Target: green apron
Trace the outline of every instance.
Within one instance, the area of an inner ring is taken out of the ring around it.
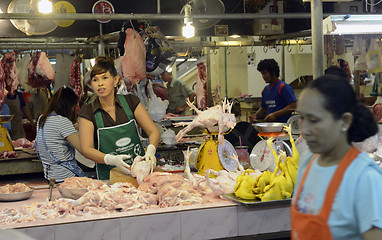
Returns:
[[[128,118],[131,119],[129,122],[115,126],[109,127],[104,127],[103,118],[102,120],[101,110],[97,110],[95,113],[95,116],[97,128],[98,146],[98,150],[104,153],[113,155],[126,154],[131,155],[130,159],[124,160],[128,164],[132,164],[134,158],[138,155],[143,156],[145,152],[140,140],[135,119],[133,114],[124,96],[122,95],[117,95],[122,106]],[[111,165],[101,164],[97,163],[96,166],[98,179],[102,180],[106,180],[110,178],[110,170],[116,166],[109,166]]]

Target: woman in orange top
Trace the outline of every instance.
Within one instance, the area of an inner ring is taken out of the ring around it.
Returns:
[[[361,153],[350,144],[350,142],[360,142],[377,133],[378,129],[376,122],[369,110],[357,100],[356,95],[348,81],[333,75],[326,75],[315,80],[303,90],[296,107],[299,114],[299,126],[302,134],[313,154],[305,159],[301,159],[299,168],[298,177],[291,209],[292,225],[291,239],[326,240],[333,239],[351,240],[356,239],[382,239],[382,171],[375,162],[364,153]]]

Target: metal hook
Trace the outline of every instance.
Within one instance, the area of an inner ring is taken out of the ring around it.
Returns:
[[[226,48],[227,55],[230,55],[229,47],[229,43],[228,41],[228,46]]]
[[[252,42],[251,51],[253,53],[255,53],[254,45],[254,41]]]
[[[288,40],[287,49],[288,52],[291,52],[292,50],[290,47],[290,40]]]
[[[280,50],[277,45],[275,45],[275,50],[277,54],[278,52],[279,54]]]
[[[299,51],[302,52],[303,52],[303,48],[301,44],[299,46]]]
[[[64,54],[64,43],[62,41],[62,45],[61,54]]]
[[[243,52],[242,45],[241,41],[240,44],[239,49],[241,55]]]
[[[267,53],[268,49],[268,47],[264,46],[263,45],[263,49],[264,53]]]

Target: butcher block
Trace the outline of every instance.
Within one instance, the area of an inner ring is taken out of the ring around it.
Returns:
[[[137,182],[136,178],[135,178],[130,175],[128,175],[123,172],[117,167],[116,167],[111,170],[110,171],[110,184],[113,184],[117,182],[127,182],[131,183],[136,187],[138,187],[139,186]]]

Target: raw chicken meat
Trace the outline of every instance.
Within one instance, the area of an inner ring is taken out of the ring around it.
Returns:
[[[23,183],[17,183],[12,185],[8,184],[4,185],[6,186],[0,187],[0,193],[18,193],[22,192],[31,191],[32,189],[28,187],[28,186]]]
[[[16,59],[15,52],[13,51],[8,51],[4,56],[1,61],[3,65],[4,75],[6,84],[6,88],[12,95],[16,91],[17,87],[19,84],[19,80],[18,80],[16,64],[15,65]]]
[[[177,127],[186,125],[188,126],[179,131],[175,138],[178,141],[183,138],[184,135],[195,127],[206,128],[211,132],[218,132],[218,139],[220,144],[224,145],[224,141],[223,132],[225,132],[232,128],[236,125],[236,120],[235,116],[231,112],[232,104],[226,99],[222,101],[222,106],[217,105],[208,109],[204,111],[201,111],[198,109],[187,99],[187,103],[190,108],[196,111],[198,115],[194,118],[192,122],[181,122],[173,124]]]
[[[55,76],[55,72],[46,55],[45,52],[38,52],[33,55],[31,60],[27,67],[28,69],[28,80],[32,87],[35,88],[44,88],[49,86],[54,80]]]
[[[141,37],[138,32],[131,28],[129,28],[124,32],[126,33],[125,48],[125,53],[120,62],[121,68],[122,76],[129,91],[129,87],[134,85],[145,77],[146,73],[146,51],[144,43]]]
[[[70,177],[72,178],[68,178],[62,183],[60,185],[61,188],[76,189],[80,189],[87,188],[88,190],[92,189],[96,189],[104,185],[105,183],[101,181],[85,177]]]
[[[0,95],[0,107],[4,104],[7,94],[8,94],[8,90],[6,89],[5,76],[3,68],[3,65],[0,61],[0,80],[1,84]]]
[[[136,178],[139,185],[142,184],[144,178],[150,174],[154,170],[150,167],[152,166],[151,162],[145,160],[145,158],[141,156],[136,156],[133,163],[131,166],[131,175]]]

